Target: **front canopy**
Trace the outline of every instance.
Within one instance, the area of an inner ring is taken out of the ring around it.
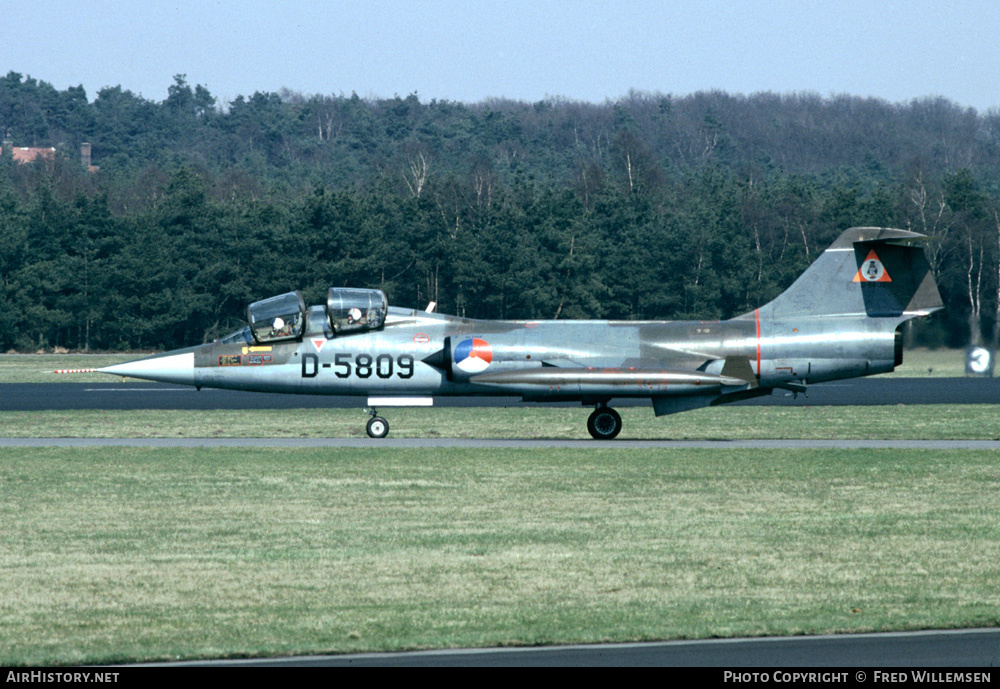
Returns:
[[[305,324],[305,303],[300,292],[296,291],[253,303],[248,306],[248,320],[255,340],[259,343],[268,343],[301,338]]]

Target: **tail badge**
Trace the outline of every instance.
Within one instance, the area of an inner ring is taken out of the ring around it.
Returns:
[[[892,282],[891,278],[873,248],[867,256],[853,279],[853,282]]]

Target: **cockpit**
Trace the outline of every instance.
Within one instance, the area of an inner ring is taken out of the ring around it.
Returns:
[[[301,292],[295,291],[250,304],[247,310],[248,322],[255,340],[260,343],[269,343],[299,339],[304,331],[306,307]]]
[[[260,344],[299,340],[306,334],[324,334],[328,337],[383,328],[388,311],[388,304],[384,293],[379,290],[344,288],[330,288],[325,306],[315,306],[307,309],[301,292],[295,291],[253,303],[247,307],[248,327],[224,337],[221,342],[256,342]]]
[[[330,288],[327,300],[327,312],[330,324],[335,334],[378,329],[384,325],[388,309],[386,297],[380,290],[374,290],[343,288]]]

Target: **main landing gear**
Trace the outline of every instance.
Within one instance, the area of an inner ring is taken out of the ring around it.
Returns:
[[[622,428],[622,420],[619,413],[605,404],[607,403],[601,403],[590,416],[588,419],[587,426],[589,432],[594,439],[601,440],[610,440],[615,438],[620,432]]]
[[[601,403],[589,417],[587,423],[588,431],[595,440],[611,440],[618,436],[622,428],[622,420],[620,414],[612,408],[608,407],[606,403]],[[387,436],[389,431],[389,425],[386,419],[379,416],[376,409],[372,408],[367,411],[372,416],[367,424],[366,429],[368,436],[372,438],[383,438]]]
[[[389,425],[386,419],[378,416],[376,409],[370,409],[369,412],[372,417],[368,422],[366,428],[367,434],[372,438],[383,438],[387,436],[389,431]]]

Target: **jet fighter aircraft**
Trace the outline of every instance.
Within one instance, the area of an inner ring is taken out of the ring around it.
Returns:
[[[576,401],[596,407],[586,425],[594,439],[613,440],[622,430],[621,416],[608,404],[615,398],[649,398],[657,416],[766,395],[777,389],[804,393],[807,384],[888,372],[902,363],[901,323],[942,308],[942,302],[921,245],[926,236],[892,228],[859,227],[846,230],[785,292],[766,305],[727,321],[483,321],[387,305],[385,293],[374,289],[330,288],[325,304],[307,307],[298,291],[249,304],[246,327],[219,340],[101,369],[105,373],[163,382],[239,390],[366,397],[371,418],[366,430],[373,439],[387,436],[390,426],[377,407],[431,405],[435,396],[516,395],[534,402]]]

